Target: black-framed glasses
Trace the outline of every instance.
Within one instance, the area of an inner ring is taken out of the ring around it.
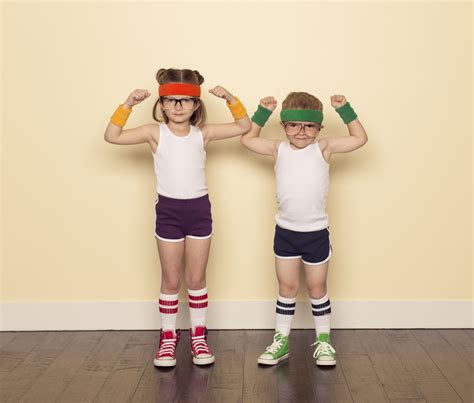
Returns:
[[[315,123],[310,123],[306,124],[294,122],[284,122],[283,124],[285,128],[286,133],[289,135],[296,135],[300,133],[302,128],[306,135],[313,137],[315,137],[320,129],[321,129],[321,126]]]
[[[160,99],[159,100],[162,106],[163,110],[168,110],[176,108],[179,102],[180,107],[185,110],[192,110],[197,103],[199,102],[199,98],[192,97],[180,98],[160,97]]]

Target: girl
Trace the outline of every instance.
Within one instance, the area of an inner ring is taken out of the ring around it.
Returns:
[[[153,118],[160,124],[149,124],[126,130],[122,129],[133,107],[150,96],[149,90],[139,89],[133,91],[113,115],[105,133],[105,141],[115,144],[148,144],[153,154],[158,194],[155,207],[156,213],[155,235],[161,264],[162,276],[159,306],[162,327],[154,364],[159,367],[176,366],[175,352],[180,336],[180,331],[176,329],[176,319],[178,308],[178,295],[181,285],[184,262],[184,279],[188,289],[191,324],[190,339],[193,362],[198,365],[211,364],[216,360],[207,343],[206,315],[208,300],[205,275],[211,241],[212,227],[211,207],[205,177],[206,147],[212,141],[242,135],[250,129],[251,123],[241,102],[223,87],[217,86],[208,91],[217,97],[225,99],[235,121],[227,124],[205,124],[206,114],[204,105],[201,99],[201,85],[205,80],[197,70],[159,69],[156,76],[159,86],[159,96],[153,108]],[[156,113],[160,109],[161,119]]]
[[[326,284],[329,261],[331,254],[326,208],[329,174],[329,162],[332,154],[352,151],[367,143],[367,135],[356,115],[344,96],[338,95],[331,96],[331,103],[348,126],[349,137],[322,139],[315,141],[322,127],[323,113],[322,103],[314,96],[304,92],[292,92],[284,100],[280,116],[282,128],[286,131],[287,142],[258,138],[261,129],[277,105],[274,97],[267,97],[262,99],[252,119],[252,128],[240,141],[249,149],[257,153],[275,157],[276,191],[278,207],[274,244],[276,273],[279,284],[279,294],[276,304],[276,333],[272,343],[258,359],[259,364],[274,365],[289,356],[289,336],[299,284],[299,273],[302,262],[304,267],[308,292],[310,296],[316,331],[315,351],[313,355],[318,365],[336,365],[336,353],[330,341],[330,319],[331,307]]]

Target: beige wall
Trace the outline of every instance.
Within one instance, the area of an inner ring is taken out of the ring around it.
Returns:
[[[2,28],[2,293],[5,301],[66,300],[144,300],[157,298],[160,282],[160,268],[153,235],[155,186],[151,154],[146,146],[113,146],[103,142],[103,131],[114,108],[135,88],[147,88],[156,94],[154,74],[159,67],[191,67],[205,75],[204,91],[220,83],[239,96],[252,113],[262,96],[273,95],[281,102],[290,90],[305,90],[319,96],[325,104],[325,136],[345,136],[346,129],[330,106],[329,97],[336,92],[348,96],[369,134],[369,144],[352,154],[336,156],[332,162],[329,209],[334,254],[330,265],[329,288],[331,298],[344,300],[467,299],[472,297],[472,41],[471,37],[472,7],[471,3],[298,3],[34,3],[3,3]],[[216,227],[208,270],[208,285],[212,299],[273,299],[277,290],[273,269],[272,243],[275,207],[272,160],[250,154],[234,139],[209,146],[207,173]],[[210,123],[230,121],[230,115],[222,101],[205,94]],[[133,112],[128,127],[151,122],[151,98]],[[262,134],[266,137],[283,138],[274,115]]]

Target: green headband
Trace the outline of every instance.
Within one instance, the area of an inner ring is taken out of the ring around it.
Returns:
[[[282,122],[289,121],[304,121],[313,122],[321,124],[323,120],[323,113],[318,110],[296,109],[283,109],[280,114],[280,118]]]

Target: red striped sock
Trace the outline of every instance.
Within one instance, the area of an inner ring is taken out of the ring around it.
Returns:
[[[178,309],[178,294],[166,294],[160,293],[159,306],[160,315],[161,321],[161,326],[162,330],[171,330],[175,333],[176,327],[176,320]]]
[[[200,290],[192,290],[188,289],[189,297],[189,305],[191,325],[193,332],[197,326],[205,327],[207,310],[208,303],[208,299],[207,288],[204,288]]]

